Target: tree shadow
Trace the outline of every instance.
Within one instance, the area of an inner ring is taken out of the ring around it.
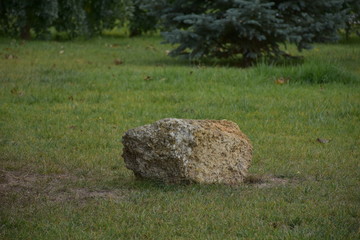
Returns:
[[[286,56],[282,56],[278,58],[268,58],[264,57],[253,61],[247,61],[243,59],[239,58],[218,59],[212,58],[203,58],[195,60],[191,60],[179,57],[176,57],[144,59],[137,61],[132,64],[136,65],[145,66],[170,67],[168,66],[175,67],[216,67],[235,68],[239,68],[243,69],[248,68],[255,67],[260,64],[263,64],[271,66],[293,66],[302,65],[304,62],[304,56],[294,56],[288,55]]]
[[[347,39],[344,37],[342,37],[340,41],[336,44],[345,45],[360,45],[360,36],[352,36],[348,39]]]

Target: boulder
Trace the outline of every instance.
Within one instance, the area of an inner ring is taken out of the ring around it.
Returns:
[[[237,125],[233,122],[225,120],[194,120],[169,118],[160,120],[152,124],[141,126],[127,131],[123,137],[122,141],[123,145],[123,157],[127,168],[133,171],[135,175],[140,178],[144,178],[161,180],[167,182],[176,182],[219,183],[234,184],[243,182],[249,168],[252,156],[252,147],[250,142],[246,135],[242,133]]]

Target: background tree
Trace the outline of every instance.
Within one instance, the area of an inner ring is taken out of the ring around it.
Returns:
[[[126,20],[130,17],[132,10],[132,0],[84,0],[84,8],[86,15],[86,19],[88,30],[89,35],[99,35],[105,29],[111,29],[117,26],[122,26]]]
[[[76,0],[60,0],[59,3],[59,10],[58,17],[54,24],[59,32],[66,32],[69,38],[73,38],[77,36],[89,36],[89,31],[87,23],[87,16],[84,7],[84,2]]]
[[[133,0],[133,8],[132,15],[129,20],[129,27],[130,37],[132,37],[140,35],[147,32],[154,31],[157,29],[158,17],[154,15],[151,15],[149,11],[147,10],[143,0]]]
[[[2,0],[0,4],[0,15],[1,31],[6,34],[13,36],[19,36],[24,39],[30,39],[30,30],[33,29],[36,33],[38,37],[43,37],[48,34],[48,28],[52,25],[54,21],[58,16],[58,2],[54,0]]]
[[[345,30],[346,39],[349,39],[351,33],[354,32],[359,36],[360,36],[360,1],[358,0],[346,0],[344,5],[344,9],[347,10],[347,15],[345,21],[346,25]]]
[[[287,0],[254,0],[205,0],[201,1],[191,0],[163,0],[159,1],[147,0],[147,6],[153,13],[161,16],[162,25],[166,31],[162,32],[166,42],[178,46],[171,52],[171,56],[185,56],[191,59],[203,57],[230,58],[243,59],[244,62],[250,63],[264,56],[277,58],[286,55],[280,48],[280,44],[293,43],[301,50],[311,48],[311,43],[333,41],[337,39],[337,30],[342,26],[345,13],[342,8],[344,0],[320,0],[316,1],[304,0],[295,1]]]
[[[129,17],[132,11],[132,0],[42,0],[2,0],[0,3],[0,31],[7,35],[20,37],[26,39],[30,38],[30,30],[32,30],[37,38],[44,38],[49,32],[49,28],[53,27],[59,31],[64,31],[68,33],[70,37],[81,36],[92,36],[100,33],[105,29],[112,29],[113,27],[122,25]]]

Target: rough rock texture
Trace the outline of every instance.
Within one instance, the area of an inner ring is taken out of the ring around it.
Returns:
[[[252,147],[248,138],[243,134],[235,123],[225,120],[194,120],[169,118],[161,120],[149,125],[146,125],[127,131],[123,137],[123,157],[127,168],[131,169],[137,177],[155,179],[159,179],[166,182],[187,182],[210,183],[220,183],[233,184],[243,182],[250,164],[252,156]]]

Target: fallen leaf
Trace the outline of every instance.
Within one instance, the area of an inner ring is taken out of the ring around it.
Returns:
[[[279,228],[277,227],[281,226],[281,224],[276,222],[274,222],[271,224],[274,229]]]
[[[11,94],[19,96],[23,96],[24,94],[24,92],[18,89],[20,88],[17,87],[15,87],[10,90]]]
[[[120,46],[120,44],[115,43],[113,44],[105,44],[105,47],[114,48],[116,48]]]
[[[12,59],[16,59],[17,57],[15,55],[11,54],[5,54],[5,59],[11,60]]]
[[[150,50],[154,51],[158,50],[152,45],[150,45],[146,47],[146,50]]]
[[[289,82],[290,78],[287,78],[281,77],[275,80],[275,84],[281,85],[285,84]]]
[[[328,139],[318,138],[316,140],[321,143],[324,144],[329,143],[331,140]]]
[[[119,59],[115,59],[114,62],[115,65],[119,65],[123,64],[123,61]]]
[[[147,76],[143,78],[145,79],[143,80],[148,81],[152,79],[150,76]]]
[[[12,94],[16,95],[18,91],[18,89],[19,88],[15,87],[10,90],[11,94]]]

